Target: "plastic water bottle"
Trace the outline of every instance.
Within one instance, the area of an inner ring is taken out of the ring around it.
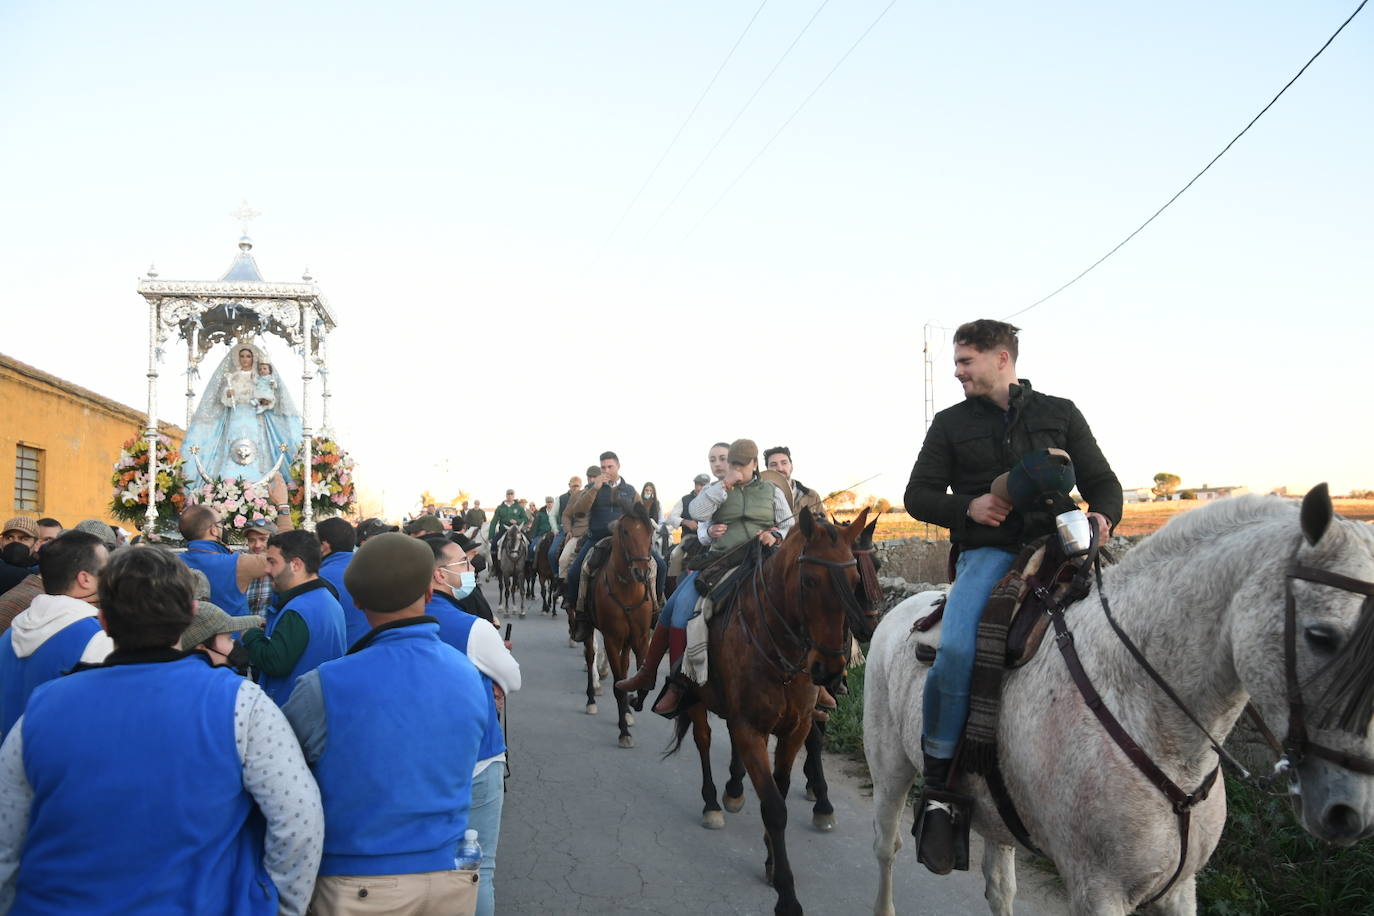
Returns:
[[[482,850],[478,840],[478,832],[474,829],[467,829],[458,850],[458,854],[455,860],[455,869],[460,870],[475,871],[479,869],[482,859]]]

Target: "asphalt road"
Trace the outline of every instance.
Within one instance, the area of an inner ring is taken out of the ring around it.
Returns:
[[[763,878],[763,830],[757,800],[747,781],[745,810],[727,816],[722,831],[701,828],[700,761],[689,736],[679,754],[659,760],[671,734],[671,723],[647,711],[637,716],[634,749],[618,748],[614,701],[608,682],[595,717],[583,713],[585,689],[581,647],[569,648],[565,620],[540,615],[535,601],[524,619],[512,616],[514,651],[522,667],[523,688],[508,700],[509,774],[495,878],[498,914],[656,914],[660,916],[772,914],[776,896]],[[876,865],[872,853],[872,808],[859,766],[837,755],[827,754],[826,770],[838,824],[829,834],[813,830],[799,759],[789,797],[788,849],[801,902],[809,913],[871,914],[876,887]],[[896,870],[895,903],[900,914],[988,913],[976,850],[973,871],[936,878],[917,863],[906,833]],[[1042,877],[1021,866],[1016,913],[1029,915],[1066,913]],[[713,769],[719,788],[725,784],[729,748],[724,723],[714,718]],[[482,585],[495,607],[495,585]]]

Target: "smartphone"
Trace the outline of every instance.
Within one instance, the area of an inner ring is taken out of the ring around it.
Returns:
[[[505,629],[504,638],[505,641],[510,641],[511,637],[513,624],[508,622]]]

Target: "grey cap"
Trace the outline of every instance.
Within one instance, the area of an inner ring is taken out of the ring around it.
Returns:
[[[219,633],[229,634],[241,632],[263,625],[263,618],[255,615],[232,617],[216,605],[204,600],[198,600],[195,614],[191,623],[182,634],[179,647],[187,651],[210,640]]]
[[[711,481],[708,475],[704,473],[701,473],[696,475],[693,481],[696,484],[706,485]]]
[[[110,525],[102,521],[94,519],[87,519],[78,523],[72,530],[81,531],[92,535],[100,539],[107,549],[113,549],[117,543],[112,529]]]

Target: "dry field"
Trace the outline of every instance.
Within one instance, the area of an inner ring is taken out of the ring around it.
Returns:
[[[1206,501],[1181,500],[1169,502],[1133,503],[1125,505],[1122,521],[1117,530],[1117,534],[1128,535],[1148,534],[1156,531],[1176,515],[1207,505]],[[877,540],[884,540],[917,537],[936,539],[946,539],[949,533],[944,529],[918,522],[900,510],[883,514],[876,533]],[[1338,499],[1333,500],[1337,513],[1349,519],[1374,522],[1374,500]],[[854,513],[842,512],[836,515],[841,521],[853,517]]]

